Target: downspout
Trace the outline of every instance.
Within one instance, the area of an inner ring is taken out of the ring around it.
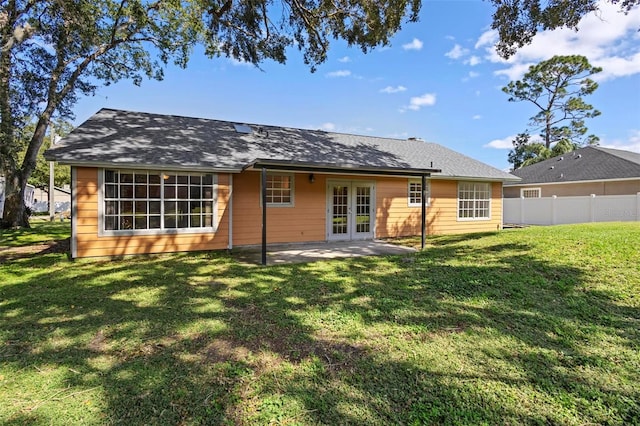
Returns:
[[[267,172],[265,167],[262,167],[261,172],[262,192],[261,196],[262,202],[262,244],[261,263],[264,267],[267,263],[267,211]]]
[[[228,188],[229,186],[228,195],[227,207],[228,227],[228,250],[233,250],[233,174],[229,173],[229,181]]]
[[[77,244],[77,198],[78,194],[77,185],[77,167],[73,166],[71,168],[71,201],[70,205],[71,213],[71,228],[70,251],[70,255],[72,259],[76,259],[78,255]]]
[[[421,177],[421,189],[422,193],[421,200],[421,249],[424,249],[426,240],[426,181],[426,175],[423,174]]]

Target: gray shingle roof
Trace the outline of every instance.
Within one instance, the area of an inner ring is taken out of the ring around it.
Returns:
[[[515,184],[550,183],[598,180],[640,178],[640,153],[607,148],[588,146],[563,155],[530,165],[514,171],[513,174],[523,179]]]
[[[237,133],[233,122],[107,109],[102,109],[72,132],[57,145],[45,153],[46,158],[66,164],[83,165],[109,165],[117,167],[157,167],[201,170],[240,171],[258,160],[279,161],[320,167],[327,166],[349,169],[423,170],[442,169],[435,176],[459,177],[500,180],[513,180],[514,176],[439,145],[418,140],[403,140],[261,125],[251,125],[252,133]]]

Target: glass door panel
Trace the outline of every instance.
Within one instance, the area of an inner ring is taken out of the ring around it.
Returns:
[[[360,234],[369,234],[371,231],[371,185],[365,186],[355,186],[355,233]]]
[[[349,231],[349,186],[343,185],[333,185],[333,191],[332,214],[331,218],[332,230],[332,235],[348,235]]]
[[[328,206],[327,210],[328,230],[328,239],[335,240],[344,240],[373,238],[374,215],[373,206],[375,202],[374,195],[374,184],[357,182],[336,182],[329,184],[327,198]]]

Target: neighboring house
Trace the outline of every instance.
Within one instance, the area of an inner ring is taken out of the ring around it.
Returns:
[[[55,213],[70,211],[71,193],[69,185],[64,185],[64,187],[54,187],[54,209]],[[49,211],[49,197],[48,192],[40,188],[35,188],[32,210],[40,213]]]
[[[46,153],[45,158],[71,166],[72,190],[72,257],[201,250],[230,249],[236,246],[263,244],[263,260],[265,243],[286,243],[384,238],[421,234],[423,220],[428,234],[492,231],[502,228],[502,182],[518,179],[509,174],[436,144],[413,139],[401,140],[173,116],[102,109]],[[263,197],[268,208],[262,210]]]
[[[522,181],[506,183],[504,189],[504,222],[511,223],[545,225],[610,221],[640,221],[640,153],[590,146],[513,171],[513,174],[520,177]]]
[[[25,206],[29,208],[33,208],[34,204],[35,187],[33,185],[27,184],[25,190],[24,196]],[[2,176],[0,176],[0,218],[2,218],[4,213],[5,195],[4,191],[5,187],[5,178]]]
[[[515,170],[513,174],[521,178],[520,182],[510,182],[505,184],[504,193],[504,198],[533,198],[557,196],[589,196],[593,193],[597,196],[610,195],[634,195],[640,192],[640,153],[607,148],[588,146],[560,156],[556,157]]]

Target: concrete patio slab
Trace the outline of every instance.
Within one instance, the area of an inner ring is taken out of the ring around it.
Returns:
[[[391,244],[383,241],[373,240],[363,241],[325,242],[278,245],[267,245],[267,265],[295,263],[302,263],[341,258],[388,255],[397,255],[408,254],[416,252],[415,248]],[[232,249],[233,257],[243,262],[261,264],[261,248],[253,246]]]

